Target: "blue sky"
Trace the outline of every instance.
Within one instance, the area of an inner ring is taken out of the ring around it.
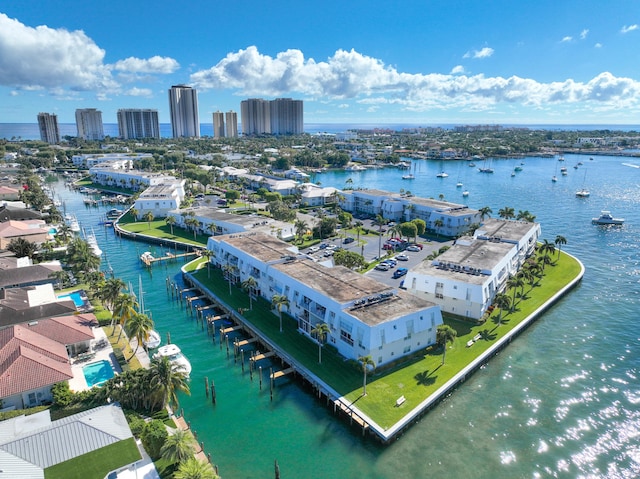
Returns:
[[[115,123],[118,108],[158,108],[161,122],[169,122],[167,90],[172,84],[188,84],[198,89],[201,122],[210,123],[212,111],[238,111],[241,99],[291,97],[305,101],[305,123],[518,124],[640,124],[640,6],[636,0],[484,1],[443,0],[363,1],[224,1],[112,0],[105,2],[66,0],[26,0],[0,2],[0,123],[35,122],[38,111],[56,113],[60,122],[73,124],[75,108],[100,108],[105,123]]]

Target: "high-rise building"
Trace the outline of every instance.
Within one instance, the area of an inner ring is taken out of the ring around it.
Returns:
[[[241,111],[242,131],[244,136],[267,134],[271,134],[270,117],[270,106],[269,101],[262,99],[255,99],[249,99],[241,101]]]
[[[104,133],[102,119],[102,112],[94,108],[88,108],[86,109],[77,109],[75,113],[78,137],[87,140],[100,140],[104,139]]]
[[[226,136],[230,138],[238,138],[238,130],[237,113],[231,110],[225,113],[226,127]]]
[[[220,138],[225,137],[225,133],[224,114],[219,111],[213,113],[213,138]]]
[[[117,113],[118,126],[120,138],[125,139],[152,138],[160,139],[160,131],[158,115],[158,111],[151,109],[119,109]]]
[[[275,135],[295,135],[304,133],[303,118],[303,100],[294,100],[290,98],[278,98],[270,102],[270,117],[271,133]]]
[[[53,114],[45,113],[38,113],[38,122],[41,140],[50,144],[55,144],[60,143],[60,139],[59,130],[57,119],[57,115]]]
[[[189,137],[200,138],[200,132],[197,93],[195,89],[184,85],[177,85],[171,87],[168,92],[169,98],[172,132],[174,138]]]

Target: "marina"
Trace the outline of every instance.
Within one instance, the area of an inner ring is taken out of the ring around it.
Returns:
[[[276,371],[288,369],[272,356],[252,362],[257,369],[243,368],[233,353],[234,336],[245,338],[241,331],[230,332],[228,357],[225,342],[219,343],[219,326],[230,327],[222,313],[201,299],[190,303],[167,299],[166,276],[184,288],[179,270],[183,260],[159,262],[150,270],[138,259],[145,250],[160,258],[165,248],[116,236],[113,229],[98,227],[95,207],[83,207],[82,197],[73,192],[56,190],[76,213],[83,227],[94,226],[96,238],[118,277],[135,282],[142,273],[146,307],[153,310],[157,331],[179,345],[192,364],[192,396],[180,398],[186,417],[226,477],[262,477],[272,469],[275,457],[283,471],[304,471],[304,477],[435,477],[469,476],[471,470],[490,467],[494,478],[560,473],[558,464],[565,460],[570,476],[592,473],[596,461],[613,464],[620,470],[632,471],[633,465],[622,458],[634,448],[633,441],[621,436],[609,442],[592,459],[584,452],[617,431],[633,432],[640,416],[633,404],[635,387],[619,382],[640,370],[638,355],[625,354],[612,345],[630,342],[623,332],[632,324],[638,307],[633,276],[640,259],[637,242],[639,215],[636,169],[620,165],[630,159],[598,157],[589,163],[592,196],[580,201],[573,196],[582,183],[582,174],[570,174],[553,185],[549,180],[550,159],[527,157],[526,176],[509,177],[514,165],[494,160],[495,175],[480,175],[472,168],[463,168],[461,176],[473,207],[491,206],[494,217],[503,206],[532,211],[543,226],[543,237],[552,241],[558,233],[567,237],[565,249],[583,260],[588,271],[580,287],[547,312],[544,317],[474,375],[450,397],[388,447],[362,437],[360,425],[336,418],[332,405],[317,399],[315,390],[293,372],[276,379],[272,401],[268,383],[270,366]],[[450,201],[461,197],[454,184],[436,179],[441,162],[415,162],[413,193],[425,197],[443,195]],[[392,178],[389,171],[371,169],[354,176],[354,185],[396,191],[407,186],[399,176]],[[626,219],[624,228],[586,228],[594,213],[607,207]],[[350,172],[325,172],[314,177],[325,185],[343,186]],[[210,314],[217,330],[216,340],[203,332],[201,316]],[[203,392],[204,377],[215,382],[216,405]],[[595,426],[580,432],[579,440],[572,439],[574,430],[585,418]],[[247,438],[258,427],[264,439],[246,449]],[[472,457],[462,450],[475,449],[481,443],[485,449]],[[254,341],[243,348],[248,357],[257,346]],[[618,403],[616,415],[606,415],[609,405]],[[322,458],[306,452],[322,446]],[[263,368],[262,390],[255,370]],[[566,155],[570,165],[584,157]],[[530,444],[542,444],[540,452]],[[587,320],[597,316],[607,321]],[[108,206],[97,206],[99,214]],[[450,448],[451,441],[462,448]],[[194,291],[182,295],[199,296]],[[447,431],[443,436],[432,431]]]

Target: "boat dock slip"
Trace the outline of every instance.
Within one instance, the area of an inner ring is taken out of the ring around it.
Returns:
[[[263,353],[259,354],[254,356],[250,358],[250,361],[255,362],[275,356],[275,354],[273,351],[269,351],[271,352]]]
[[[257,341],[257,338],[252,338],[250,339],[244,340],[236,342],[235,346],[238,347],[242,347],[255,342]]]
[[[209,298],[205,295],[200,295],[202,296],[198,296],[186,297],[187,301],[191,302],[202,299],[207,299]]]
[[[349,416],[350,420],[357,423],[363,430],[363,434],[367,430],[369,426],[367,422],[355,413],[354,410],[347,405],[343,403],[340,399],[334,401],[334,411],[338,409]]]
[[[212,323],[218,320],[227,319],[229,315],[227,314],[223,315],[220,315],[212,317],[209,317],[208,320],[209,323]]]
[[[244,326],[240,325],[238,326],[237,326],[221,329],[221,334],[225,335],[232,332],[244,329]]]
[[[291,367],[286,369],[278,371],[277,371],[271,374],[270,379],[274,380],[284,376],[290,373],[294,372],[294,368]]]
[[[199,252],[190,252],[186,253],[180,253],[178,254],[168,253],[164,256],[160,257],[153,257],[145,256],[140,258],[145,265],[150,267],[153,263],[168,260],[180,258],[184,258],[194,256],[199,256]]]

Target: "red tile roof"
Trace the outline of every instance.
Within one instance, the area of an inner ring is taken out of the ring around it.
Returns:
[[[38,324],[28,323],[32,325],[24,325],[30,330],[66,345],[74,344],[79,342],[91,340],[95,338],[92,327],[98,325],[94,314],[78,314],[51,318],[37,321]]]
[[[9,396],[51,385],[61,381],[70,380],[73,376],[70,363],[63,363],[39,353],[24,346],[18,346],[0,365],[0,398]]]

